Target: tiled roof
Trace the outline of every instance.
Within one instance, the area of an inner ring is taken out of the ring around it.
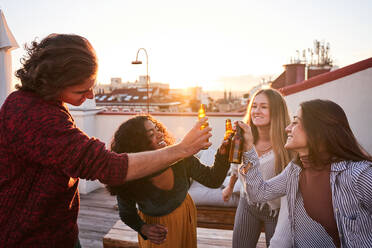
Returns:
[[[295,84],[284,87],[279,89],[283,95],[290,95],[302,91],[333,81],[338,79],[355,73],[372,67],[372,57],[367,59],[333,71],[326,73],[324,73],[309,79]]]
[[[142,88],[123,88],[121,89],[116,89],[110,93],[106,94],[96,94],[95,99],[97,105],[126,105],[130,106],[135,105],[147,105],[147,93],[146,89]],[[168,90],[166,90],[156,87],[152,87],[154,88],[149,88],[149,98],[152,105],[162,106],[166,106],[179,105],[183,100],[168,94]]]

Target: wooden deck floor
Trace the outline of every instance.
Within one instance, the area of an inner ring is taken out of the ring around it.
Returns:
[[[79,233],[79,237],[81,244],[83,248],[102,248],[103,246],[102,240],[105,234],[109,232],[109,231],[120,217],[119,218],[118,211],[114,207],[116,203],[116,198],[110,195],[104,188],[100,188],[86,195],[80,194],[80,209],[78,219]]]
[[[103,248],[103,238],[120,218],[119,219],[118,211],[114,207],[116,203],[115,197],[109,195],[109,193],[103,188],[94,191],[88,194],[80,196],[80,209],[78,218],[79,234],[80,241],[83,248]],[[207,244],[198,239],[198,247],[202,248],[206,247],[231,247],[231,241],[228,240],[225,245],[220,244]],[[266,247],[264,240],[264,235],[261,235],[259,242],[260,243],[256,246],[261,248]],[[203,229],[203,232],[208,232],[213,236],[213,229]],[[226,235],[231,236],[232,231],[226,231]]]

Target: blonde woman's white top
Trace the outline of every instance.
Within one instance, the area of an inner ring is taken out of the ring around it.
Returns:
[[[259,157],[259,169],[265,181],[275,176],[275,156],[273,150],[270,150],[270,151],[264,154]],[[266,203],[269,207],[271,214],[269,215],[274,217],[279,213],[280,203],[280,198],[276,198],[278,199],[271,200],[264,203],[258,203],[257,205],[262,209]],[[256,203],[251,202],[243,186],[243,179],[242,175],[238,172],[238,168],[241,164],[232,164],[232,174],[237,175],[241,184],[240,191],[240,196],[246,198],[251,205],[256,204]]]

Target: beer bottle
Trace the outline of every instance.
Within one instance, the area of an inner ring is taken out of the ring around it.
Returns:
[[[198,120],[199,120],[205,117],[206,116],[204,104],[201,104],[199,109],[198,112]],[[202,131],[205,127],[209,126],[209,123],[207,121],[205,121],[200,128]],[[209,148],[204,148],[201,150],[205,150]],[[206,140],[209,141],[209,139]]]
[[[226,140],[231,139],[234,134],[234,132],[232,128],[232,124],[230,119],[226,119],[225,124],[225,131],[224,140]]]
[[[205,111],[205,107],[204,104],[201,104],[199,109],[198,112],[198,120],[199,120],[205,117],[206,115]],[[209,125],[207,121],[203,123],[201,127],[201,130],[208,126]]]
[[[240,164],[242,159],[243,142],[244,142],[242,135],[242,129],[237,124],[235,134],[232,138],[231,143],[229,155],[229,162],[232,163]]]

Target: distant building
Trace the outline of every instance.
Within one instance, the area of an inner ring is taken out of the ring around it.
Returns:
[[[150,84],[150,81],[151,83],[150,76],[139,76],[139,83],[142,84],[147,84],[147,77]]]
[[[115,78],[111,78],[111,86],[115,88],[116,86],[116,88],[121,87],[122,83],[122,79],[119,77]]]
[[[225,89],[224,94],[224,98],[222,99],[218,99],[215,104],[216,106],[216,111],[219,112],[242,112],[242,109],[245,109],[245,106],[248,100],[240,97],[234,97],[231,90],[228,93]]]
[[[95,98],[97,106],[105,106],[108,110],[112,111],[121,112],[147,112],[147,88],[139,87],[135,88],[131,87],[129,88],[124,88],[116,89],[109,93],[105,94],[96,94]],[[158,111],[163,112],[180,112],[179,106],[183,103],[169,96],[168,91],[170,90],[166,89],[157,87],[150,87],[149,90],[149,100],[150,112],[154,112]]]
[[[140,80],[135,82],[122,82],[122,78],[118,77],[111,78],[111,81],[109,85],[107,84],[98,84],[95,88],[95,94],[107,94],[117,89],[130,88],[147,88],[147,85],[146,76],[140,76]],[[166,89],[169,89],[169,84],[154,82],[150,82],[149,87],[150,88],[154,87]]]

